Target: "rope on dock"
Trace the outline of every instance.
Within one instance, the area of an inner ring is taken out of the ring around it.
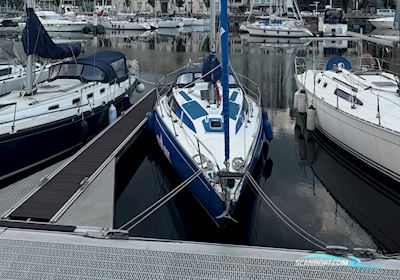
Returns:
[[[170,192],[164,196],[160,198],[160,199],[133,218],[120,227],[119,228],[119,229],[123,229],[127,227],[129,225],[133,223],[135,223],[132,225],[125,229],[129,231],[134,228],[147,218],[166,203],[167,202],[175,196],[201,174],[202,174],[202,169],[199,169],[198,171],[193,174],[175,188]]]
[[[246,171],[246,176],[248,177],[251,184],[254,188],[260,195],[261,197],[267,204],[276,215],[291,229],[303,238],[312,244],[316,247],[325,251],[327,244],[322,241],[309,233],[302,228],[287,216],[267,195],[258,184],[256,180],[252,176],[249,171]]]

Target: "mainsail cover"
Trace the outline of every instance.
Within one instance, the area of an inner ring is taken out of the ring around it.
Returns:
[[[55,44],[52,40],[43,26],[32,8],[27,8],[27,18],[26,25],[23,31],[22,36],[22,40],[25,52],[28,56],[34,54],[40,57],[44,58],[57,59],[61,59],[79,55],[81,51],[81,43],[63,43]]]

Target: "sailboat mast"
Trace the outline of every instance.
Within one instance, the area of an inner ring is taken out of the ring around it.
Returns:
[[[213,53],[217,52],[216,51],[216,29],[215,31],[216,23],[216,17],[215,4],[215,0],[211,0],[210,3],[210,43],[209,44],[210,50]]]
[[[33,54],[31,54],[27,56],[26,76],[26,90],[30,93],[32,90],[32,83],[33,85],[32,79],[33,61]],[[33,4],[32,1],[34,0],[27,0],[27,3],[26,8],[33,8]],[[29,24],[29,22],[27,19],[27,24]],[[27,29],[29,29],[28,27],[27,25]],[[29,34],[28,35],[29,37]]]
[[[223,98],[223,108],[224,130],[225,156],[225,163],[227,171],[229,171],[229,156],[230,152],[229,135],[230,135],[229,130],[229,67],[229,49],[228,51],[229,46],[228,35],[229,33],[227,7],[228,9],[227,0],[221,0],[220,23],[221,50],[222,52],[222,76]]]

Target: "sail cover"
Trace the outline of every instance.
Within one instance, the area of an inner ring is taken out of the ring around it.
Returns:
[[[27,18],[26,25],[23,31],[22,36],[22,40],[25,52],[28,56],[34,54],[40,57],[44,58],[57,59],[61,59],[74,56],[79,56],[81,49],[81,43],[65,43],[55,44],[52,40],[43,26],[32,8],[27,8]]]

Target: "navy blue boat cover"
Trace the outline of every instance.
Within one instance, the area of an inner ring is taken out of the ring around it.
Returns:
[[[116,51],[97,51],[91,55],[84,58],[78,59],[76,61],[69,61],[68,64],[79,64],[88,65],[96,67],[100,69],[104,72],[105,76],[103,82],[115,83],[116,82],[118,83],[127,79],[128,77],[128,70],[126,62],[126,58],[124,54],[120,52]]]
[[[65,43],[55,44],[52,40],[36,15],[32,8],[27,8],[27,18],[26,25],[23,31],[22,36],[22,40],[25,52],[28,56],[34,54],[40,57],[44,58],[57,59],[61,59],[74,56],[78,56],[81,51],[81,43]]]

